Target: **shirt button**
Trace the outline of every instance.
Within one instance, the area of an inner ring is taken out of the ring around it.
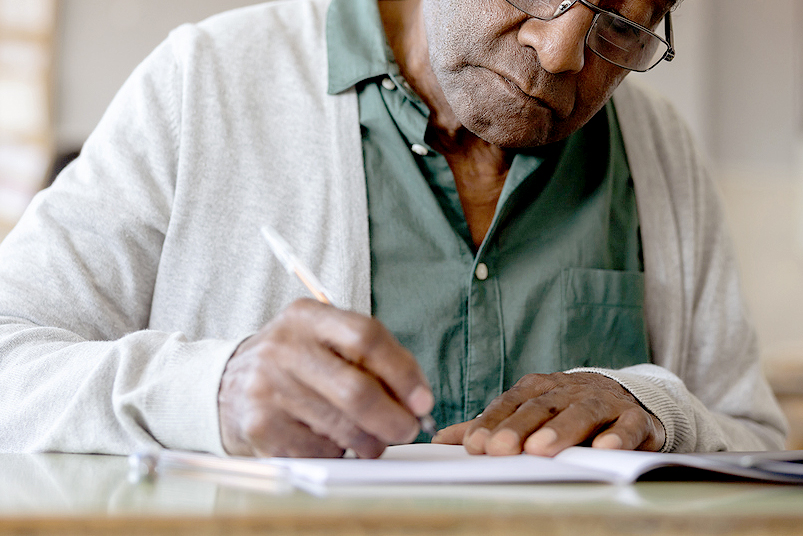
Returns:
[[[388,90],[391,91],[395,90],[397,86],[396,85],[388,76],[381,81],[383,87]]]
[[[425,147],[422,145],[418,144],[414,144],[411,146],[411,150],[418,155],[424,157],[422,156],[426,156],[429,154],[429,150]]]
[[[489,270],[488,266],[484,263],[479,263],[476,269],[475,274],[478,280],[483,281],[487,280],[489,276]]]

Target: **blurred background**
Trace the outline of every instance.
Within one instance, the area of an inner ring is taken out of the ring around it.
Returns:
[[[789,446],[803,449],[803,0],[685,0],[674,16],[677,60],[637,76],[672,99],[689,124],[710,164],[711,171],[722,193],[741,266],[745,292],[760,335],[764,363],[771,382],[794,426]],[[78,151],[119,87],[137,64],[178,24],[197,21],[217,12],[254,3],[246,0],[0,0],[0,240],[12,227],[34,194],[48,183],[49,176]]]

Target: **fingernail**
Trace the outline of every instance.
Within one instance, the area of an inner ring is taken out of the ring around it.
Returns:
[[[621,437],[614,433],[610,433],[598,437],[594,440],[592,446],[596,448],[604,449],[621,450],[623,447],[623,441]]]
[[[505,456],[521,454],[521,437],[510,429],[504,429],[494,434],[488,443],[487,453],[490,455]]]
[[[549,453],[549,448],[557,441],[558,437],[557,433],[552,428],[541,428],[528,438],[525,443],[525,449],[527,453],[543,455]]]
[[[428,414],[434,408],[434,398],[430,390],[423,386],[418,386],[413,392],[407,400],[407,404],[414,414],[419,416]]]
[[[471,434],[464,443],[465,448],[469,453],[476,454],[484,454],[486,442],[490,436],[490,431],[484,428],[480,428]]]

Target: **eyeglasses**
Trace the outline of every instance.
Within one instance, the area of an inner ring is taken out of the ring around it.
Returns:
[[[663,60],[672,61],[675,55],[671,18],[668,12],[664,18],[665,24],[666,39],[660,37],[651,30],[628,19],[615,12],[606,10],[595,5],[586,0],[505,0],[510,4],[532,17],[544,21],[550,21],[564,14],[578,2],[593,11],[595,15],[591,26],[585,38],[585,44],[596,54],[610,63],[625,69],[642,72],[650,70]]]

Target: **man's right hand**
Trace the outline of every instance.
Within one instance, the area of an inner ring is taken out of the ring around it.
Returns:
[[[433,396],[427,381],[415,359],[379,321],[368,317],[305,299],[292,304],[259,332],[242,343],[228,363],[223,376],[218,399],[223,446],[229,454],[244,456],[337,457],[350,447],[359,457],[377,458],[389,444],[399,444],[411,442],[419,432],[418,416],[424,416],[433,409]]]

